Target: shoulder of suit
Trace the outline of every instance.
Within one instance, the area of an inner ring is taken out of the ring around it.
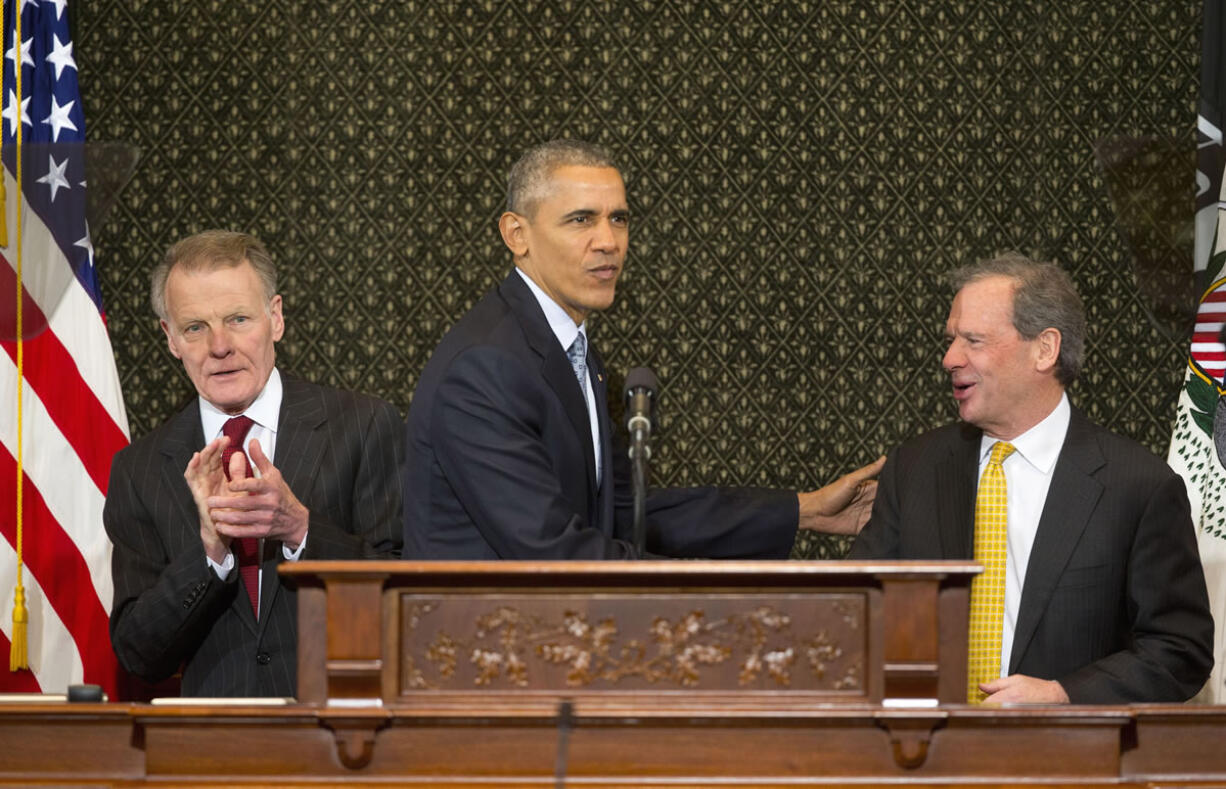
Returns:
[[[980,431],[972,426],[962,422],[953,422],[921,433],[905,440],[898,447],[897,452],[910,455],[915,454],[925,454],[955,447],[963,446],[969,442],[977,441],[981,435]]]
[[[1092,421],[1079,412],[1074,411],[1075,415],[1070,424],[1070,434],[1076,427],[1083,436],[1091,438],[1099,447],[1105,460],[1108,464],[1130,468],[1144,474],[1166,477],[1175,473],[1164,459],[1134,439],[1116,432]]]
[[[527,348],[527,340],[521,318],[502,297],[498,290],[494,289],[489,292],[448,330],[432,354],[422,375],[423,379],[450,366],[454,359],[475,348],[488,347],[494,349],[503,348],[517,353]]]
[[[332,409],[340,409],[344,411],[375,411],[383,409],[397,410],[392,404],[381,398],[363,392],[315,383],[282,373],[282,377],[287,394],[292,391],[296,393],[309,393],[319,398]]]
[[[149,432],[131,441],[131,443],[116,453],[116,458],[125,457],[129,458],[159,452],[165,441],[173,435],[187,433],[200,423],[198,398],[193,398],[185,407]]]

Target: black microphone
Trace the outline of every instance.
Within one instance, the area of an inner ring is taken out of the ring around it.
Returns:
[[[655,420],[655,402],[659,385],[658,379],[650,369],[640,367],[631,369],[625,380],[625,391],[627,426],[631,439],[629,457],[632,467],[632,486],[634,501],[633,537],[636,548],[640,556],[644,553],[646,545],[646,505],[648,470],[647,465],[650,455],[648,442]]]
[[[638,453],[644,453],[645,459],[649,457],[649,449],[646,445],[655,422],[655,399],[659,383],[655,374],[649,368],[637,367],[630,370],[625,380],[626,424],[632,440],[630,457],[633,461]]]

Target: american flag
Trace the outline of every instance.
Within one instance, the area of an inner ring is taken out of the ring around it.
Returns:
[[[128,426],[106,324],[85,208],[84,121],[68,18],[68,0],[5,0],[3,12],[3,131],[0,154],[4,167],[6,245],[0,247],[0,337],[6,353],[0,355],[0,633],[0,691],[62,692],[72,683],[97,683],[115,697],[117,668],[108,633],[108,613],[111,605],[110,548],[101,519],[112,455],[128,442]],[[23,581],[28,611],[28,670],[7,671],[2,658],[10,653],[21,522]],[[20,339],[16,328],[19,245],[23,301]],[[21,191],[17,193],[17,123],[21,123]],[[22,471],[22,509],[19,522],[17,489],[19,457]],[[15,46],[16,8],[20,3],[20,46]],[[15,76],[18,58],[21,65],[20,103]]]

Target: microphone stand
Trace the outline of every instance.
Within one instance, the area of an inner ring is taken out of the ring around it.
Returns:
[[[633,537],[636,548],[640,555],[646,550],[646,511],[648,483],[648,465],[650,457],[650,448],[646,441],[646,435],[651,425],[644,416],[634,416],[628,424],[632,434],[632,441],[629,454],[632,464],[633,518]]]
[[[659,388],[658,379],[650,369],[641,367],[630,370],[625,381],[625,395],[629,417],[626,424],[631,439],[630,454],[633,500],[633,542],[640,557],[646,549],[646,519],[650,448],[648,444],[653,427],[656,393]]]

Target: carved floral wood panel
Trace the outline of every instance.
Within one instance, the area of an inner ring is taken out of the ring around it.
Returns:
[[[865,596],[846,592],[820,595],[657,596],[584,598],[565,595],[452,596],[407,594],[401,597],[402,642],[407,645],[401,666],[401,693],[431,690],[721,690],[797,690],[859,695],[865,686]]]

